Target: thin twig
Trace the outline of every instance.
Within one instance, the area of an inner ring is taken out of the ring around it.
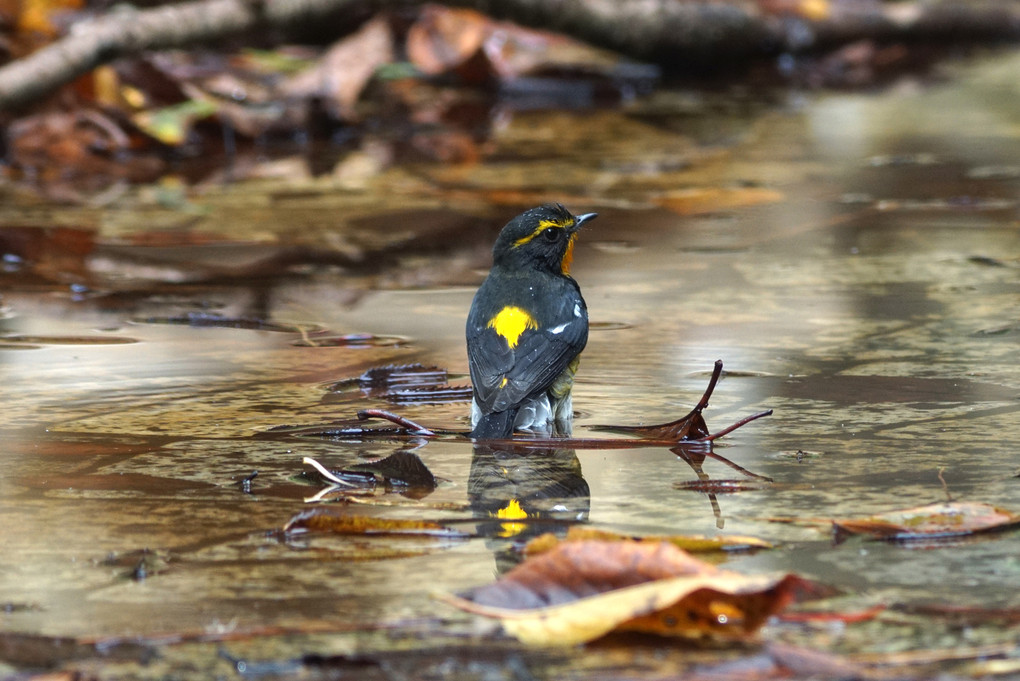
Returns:
[[[373,408],[373,409],[358,410],[357,415],[360,420],[365,420],[369,418],[381,418],[392,422],[406,429],[412,434],[420,436],[436,436],[435,432],[407,418],[388,411]]]
[[[943,490],[947,498],[947,502],[953,502],[954,498],[949,491],[948,486],[943,476],[943,472],[946,470],[946,466],[938,466],[938,478],[942,485]]]
[[[303,457],[302,462],[313,467],[325,478],[336,486],[356,487],[357,486],[336,476],[317,461],[310,457]]]
[[[926,40],[937,42],[965,37],[973,42],[1020,39],[1020,7],[995,1],[866,3],[850,12],[817,20],[785,21],[755,8],[753,3],[706,1],[647,0],[640,2],[596,2],[581,0],[446,0],[445,4],[476,9],[497,18],[567,35],[641,59],[673,65],[718,67],[720,62],[735,63],[782,52],[804,52],[864,40]],[[105,15],[77,23],[66,37],[0,68],[0,110],[12,109],[39,99],[94,68],[120,57],[202,43],[215,45],[232,36],[251,35],[265,36],[272,29],[286,29],[340,17],[339,36],[356,26],[344,25],[344,18],[362,16],[356,9],[376,10],[422,4],[424,0],[195,0],[139,9],[117,5]]]
[[[756,413],[741,419],[720,431],[693,441],[704,442],[711,442],[728,434],[748,423],[763,417],[769,416],[773,414],[773,410],[769,409],[761,412]]]

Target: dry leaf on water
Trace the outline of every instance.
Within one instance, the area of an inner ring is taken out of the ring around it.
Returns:
[[[608,531],[579,526],[573,526],[568,529],[566,537],[562,539],[551,533],[543,534],[529,541],[523,550],[526,556],[535,556],[549,551],[565,542],[572,542],[588,540],[609,541],[637,541],[645,543],[666,542],[691,553],[698,553],[724,551],[735,551],[773,548],[773,544],[757,538],[746,536],[724,536],[686,535],[637,537],[624,535]]]
[[[341,513],[328,509],[318,508],[296,514],[285,525],[283,529],[284,533],[293,533],[305,531],[355,535],[398,535],[448,537],[465,537],[469,535],[430,521],[401,519],[389,519]]]
[[[837,532],[868,535],[877,538],[895,540],[934,539],[963,536],[984,532],[1008,529],[1020,525],[1020,516],[1009,511],[986,504],[973,502],[944,502],[890,512],[859,519],[834,519],[832,523]]]
[[[656,202],[668,209],[682,215],[694,215],[724,211],[761,204],[774,203],[784,200],[784,195],[777,191],[761,187],[705,187],[674,190],[657,198]]]
[[[443,599],[462,610],[498,619],[505,629],[520,640],[531,645],[570,645],[590,641],[612,632],[632,631],[693,639],[705,638],[723,641],[745,641],[751,639],[766,619],[789,603],[802,580],[794,576],[749,576],[722,570],[698,560],[667,542],[653,543],[629,541],[581,541],[564,543],[519,565],[495,583]]]

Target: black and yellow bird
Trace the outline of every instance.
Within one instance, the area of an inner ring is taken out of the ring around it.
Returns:
[[[571,389],[580,354],[586,345],[588,334],[587,308],[576,281],[569,275],[578,229],[597,214],[571,215],[561,204],[549,204],[528,210],[510,221],[501,231],[493,248],[493,266],[475,296],[466,323],[468,357],[473,389],[471,438],[478,439],[499,439],[511,437],[515,429],[558,434],[569,433],[572,416]]]

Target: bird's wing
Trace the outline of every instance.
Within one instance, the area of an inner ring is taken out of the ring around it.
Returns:
[[[579,314],[570,316],[559,325],[541,329],[527,329],[521,334],[515,347],[510,349],[506,340],[489,327],[475,327],[469,330],[467,341],[472,380],[479,406],[484,414],[503,411],[548,388],[585,346],[588,330],[587,316],[583,311]]]

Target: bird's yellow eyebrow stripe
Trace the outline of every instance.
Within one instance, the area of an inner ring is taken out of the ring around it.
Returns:
[[[526,244],[546,229],[551,227],[563,229],[572,226],[575,222],[574,218],[563,220],[541,220],[536,228],[533,232],[526,236],[516,240],[513,244],[513,248]]]
[[[517,346],[520,336],[528,329],[538,329],[538,323],[524,310],[515,306],[507,306],[500,310],[489,322],[487,326],[493,329],[506,340],[510,349]]]

